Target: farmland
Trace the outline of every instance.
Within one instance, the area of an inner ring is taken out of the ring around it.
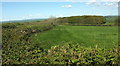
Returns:
[[[35,34],[31,36],[31,40],[35,43],[43,42],[39,45],[43,46],[43,48],[49,48],[54,45],[58,45],[62,43],[60,42],[72,42],[70,41],[78,43],[83,46],[88,47],[97,45],[102,48],[109,48],[107,49],[113,48],[116,44],[117,46],[118,38],[118,31],[116,26],[59,26],[51,30],[47,31],[43,33],[41,33]]]
[[[12,23],[3,23],[2,26],[2,40],[3,46],[2,44],[3,49],[2,50],[3,64],[116,64],[119,62],[118,57],[119,59],[118,42],[118,27],[116,22],[112,22],[107,25],[108,23],[103,16],[74,16],[76,17],[55,18],[51,18],[46,20],[33,22]],[[76,21],[78,20],[79,22]],[[86,19],[87,17],[87,21]]]

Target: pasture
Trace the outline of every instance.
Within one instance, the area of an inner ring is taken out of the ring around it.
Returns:
[[[110,49],[114,47],[118,44],[118,31],[117,26],[65,26],[59,25],[61,26],[58,26],[54,28],[51,30],[50,30],[40,33],[33,34],[30,38],[33,44],[34,43],[38,44],[43,48],[48,49],[52,46],[65,44],[63,43],[67,42],[72,42],[79,43],[81,46],[86,47],[92,47],[96,45],[97,45],[102,48],[105,48]]]

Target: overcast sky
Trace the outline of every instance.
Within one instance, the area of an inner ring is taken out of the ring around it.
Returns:
[[[0,20],[4,21],[11,20],[15,20],[30,19],[43,18],[47,18],[51,16],[58,17],[72,16],[87,15],[104,15],[102,16],[111,15],[118,15],[118,6],[119,8],[118,2],[99,2],[95,0],[91,0],[87,2],[1,2],[0,5],[2,4],[2,15],[0,15]],[[71,0],[67,0],[69,1]]]

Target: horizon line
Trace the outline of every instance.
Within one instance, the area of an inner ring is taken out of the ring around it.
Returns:
[[[23,20],[47,19],[50,18],[49,16],[48,18],[31,18],[29,19],[28,17],[27,19],[11,19],[11,20],[0,20],[0,22],[7,22],[7,21],[22,21]],[[103,16],[103,15],[76,15],[76,16]],[[120,16],[120,15],[104,15],[104,16]],[[64,16],[64,17],[73,17],[73,16]],[[55,17],[55,18],[60,18],[60,17]],[[53,16],[54,17],[54,16]]]

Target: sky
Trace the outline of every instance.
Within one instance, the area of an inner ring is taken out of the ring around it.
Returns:
[[[112,15],[118,15],[118,8],[119,6],[117,2],[96,2],[96,0],[92,0],[91,2],[1,2],[0,5],[2,7],[2,11],[0,9],[0,13],[2,12],[2,15],[0,15],[0,21],[18,20],[29,19],[47,18],[52,17],[50,16],[57,17],[61,17],[74,16],[89,15],[99,15],[103,16]]]
[[[120,1],[120,0],[0,0],[3,2],[69,2],[67,1],[72,2],[89,2],[87,1],[92,2],[90,1],[94,2],[92,1],[96,2],[94,1],[101,2],[116,2]]]

